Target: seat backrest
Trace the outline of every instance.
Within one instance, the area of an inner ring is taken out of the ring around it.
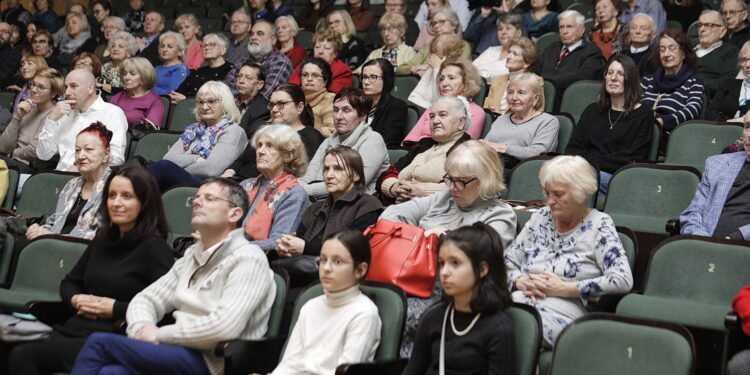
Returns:
[[[504,311],[508,315],[513,322],[515,337],[515,375],[533,375],[536,370],[537,363],[541,341],[542,329],[541,319],[538,312],[535,308],[528,305],[515,303]]]
[[[135,145],[131,156],[140,156],[149,161],[157,161],[163,159],[165,155],[174,144],[179,140],[181,133],[175,132],[159,131],[149,133],[142,137]]]
[[[192,208],[187,206],[186,202],[189,197],[195,195],[199,188],[192,186],[175,186],[163,193],[162,197],[167,221],[169,225],[173,237],[189,236],[194,230],[191,224]]]
[[[63,188],[70,180],[79,175],[75,173],[54,171],[45,171],[33,175],[27,179],[23,187],[22,192],[17,204],[16,213],[23,216],[32,217],[37,217],[54,213],[59,195]]]
[[[698,43],[698,22],[697,20],[690,24],[688,28],[687,34],[691,41],[692,46],[693,45],[697,45]]]
[[[731,302],[738,290],[750,283],[750,275],[747,271],[750,260],[750,248],[728,241],[710,238],[693,236],[674,236],[662,242],[652,254],[645,281],[644,295],[656,296],[687,300],[692,302],[726,306],[727,311],[731,311]]]
[[[389,160],[391,163],[395,163],[402,157],[408,153],[406,150],[400,149],[388,149]]]
[[[304,30],[300,30],[295,37],[295,39],[301,46],[307,50],[313,49],[312,48],[312,41],[314,34],[312,31]]]
[[[677,126],[672,132],[669,137],[664,163],[672,165],[684,165],[691,166],[703,172],[706,159],[710,156],[720,154],[724,148],[742,136],[743,128],[740,123],[721,123],[696,120],[683,123]]]
[[[567,10],[573,10],[577,11],[584,16],[585,19],[589,19],[593,18],[594,14],[594,8],[591,3],[579,2],[575,2],[568,7]]]
[[[487,92],[487,88],[488,86],[486,81],[484,78],[480,77],[480,88],[479,90],[471,100],[475,103],[483,104],[485,100]]]
[[[577,123],[583,110],[590,104],[596,102],[603,83],[599,81],[584,80],[576,82],[567,87],[567,88],[563,94],[560,106],[560,112],[569,113],[573,118],[575,123]]]
[[[0,92],[0,105],[6,107],[10,112],[12,109],[13,103],[17,94],[13,92]]]
[[[419,111],[416,106],[410,104],[407,108],[407,119],[404,134],[404,139],[416,124],[420,116]],[[393,162],[393,159],[390,160]]]
[[[386,360],[397,359],[404,325],[406,317],[406,297],[403,291],[396,286],[390,284],[368,281],[363,281],[360,287],[363,293],[373,301],[378,308],[379,316],[381,320],[381,334],[380,343],[375,356],[375,360]],[[314,298],[323,294],[322,284],[316,284],[309,287],[299,295],[295,303],[294,309],[290,326],[290,333],[298,319],[300,310],[305,303]]]
[[[160,98],[164,107],[163,117],[162,119],[161,128],[166,128],[168,123],[169,114],[171,107],[171,102],[169,98],[167,97],[161,96]]]
[[[2,208],[12,210],[15,203],[18,186],[20,175],[18,167],[8,166],[8,189],[5,197],[2,204]]]
[[[657,123],[654,123],[652,131],[652,139],[649,151],[649,158],[648,156],[649,161],[656,161],[659,156],[659,150],[661,135],[661,129]]]
[[[628,228],[624,227],[617,227],[617,232],[627,256],[628,262],[632,271],[634,271],[635,262],[637,254],[637,238],[634,232]]]
[[[171,117],[167,130],[180,132],[184,131],[187,126],[197,122],[193,111],[195,107],[195,98],[188,98],[171,107]]]
[[[59,291],[60,283],[64,277],[74,266],[86,248],[88,241],[74,238],[66,238],[59,236],[45,236],[34,240],[24,247],[19,256],[13,280],[10,289],[19,292],[32,292],[39,295],[40,300],[59,301],[60,297]]]
[[[666,234],[665,225],[667,220],[677,217],[688,205],[692,199],[700,179],[698,171],[691,167],[673,166],[639,163],[625,166],[615,173],[610,182],[609,189],[603,210],[613,218],[616,225],[627,227],[635,231],[662,234]]]
[[[558,142],[555,152],[559,154],[565,154],[565,149],[572,135],[573,130],[575,123],[572,116],[566,113],[560,113],[555,115],[559,122]]]
[[[543,53],[546,48],[550,45],[557,41],[560,41],[559,33],[555,32],[550,32],[545,34],[544,34],[537,39],[537,45],[539,49],[540,53]],[[549,101],[545,92],[545,102]]]
[[[556,93],[556,89],[554,85],[551,81],[545,80],[543,85],[544,101],[545,99],[544,106],[544,111],[548,113],[553,112],[554,108]]]
[[[560,335],[554,348],[550,374],[555,375],[592,374],[644,375],[686,375],[693,373],[695,361],[695,351],[692,336],[684,327],[678,325],[617,316],[610,314],[593,314],[579,319],[567,327]]]
[[[513,200],[526,201],[541,200],[545,199],[543,189],[539,181],[539,172],[544,162],[552,158],[549,156],[539,156],[525,160],[514,167],[512,173],[510,182],[508,187],[507,200]],[[594,207],[595,203],[594,199],[595,194],[586,199],[585,204],[589,207]]]
[[[483,139],[489,132],[490,131],[495,119],[492,112],[486,109],[484,110],[485,114],[485,117],[480,137],[481,138]]]
[[[280,332],[284,313],[284,309],[286,302],[288,292],[289,278],[287,271],[282,268],[273,267],[274,275],[274,281],[276,288],[276,292],[270,313],[268,328],[266,335],[269,337],[278,337]]]
[[[396,76],[394,86],[391,94],[396,97],[407,100],[410,94],[418,84],[419,80],[416,76]]]

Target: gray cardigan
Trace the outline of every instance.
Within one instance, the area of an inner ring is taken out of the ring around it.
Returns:
[[[5,130],[0,137],[0,153],[6,155],[10,155],[15,159],[19,160],[27,164],[38,159],[36,151],[38,140],[38,136],[41,131],[45,121],[52,108],[46,111],[41,112],[35,107],[20,120],[13,118]]]
[[[365,179],[365,184],[367,188],[367,192],[371,194],[375,192],[376,178],[390,166],[387,147],[381,135],[363,123],[346,135],[335,133],[324,140],[311,160],[305,175],[298,181],[310,196],[316,199],[325,199],[328,195],[323,178],[323,166],[325,154],[329,148],[340,145],[348,146],[359,152],[363,160]]]
[[[184,150],[182,139],[178,139],[163,158],[172,162],[185,169],[186,171],[199,178],[205,178],[219,175],[233,163],[242,153],[247,145],[248,140],[244,130],[234,123],[226,127],[218,136],[208,158],[204,161],[200,162],[195,161],[200,157],[190,151],[197,142],[201,142],[199,136],[191,143],[187,150]]]
[[[505,114],[496,119],[487,135],[484,139],[491,142],[507,144],[506,154],[522,161],[532,157],[537,156],[543,152],[550,152],[555,151],[557,144],[557,140],[559,129],[559,122],[556,117],[547,113],[542,113],[525,122],[518,124],[514,124],[511,120],[511,114]]]
[[[454,203],[449,190],[425,197],[414,198],[404,203],[388,206],[379,218],[418,226],[426,230],[441,226],[451,229],[455,229],[462,226],[470,225],[478,221],[490,226],[498,233],[505,248],[509,246],[516,235],[516,215],[511,207],[498,198],[494,198],[487,200],[479,200],[467,208],[461,209]]]

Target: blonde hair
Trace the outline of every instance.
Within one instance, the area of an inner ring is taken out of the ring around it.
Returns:
[[[328,28],[324,28],[319,30],[314,34],[312,42],[313,47],[319,42],[327,41],[332,43],[336,55],[341,49],[343,45],[342,39],[340,34],[333,30]]]
[[[159,36],[159,42],[160,44],[165,40],[170,37],[175,39],[175,42],[180,52],[179,52],[178,56],[180,61],[183,61],[185,56],[187,46],[184,37],[180,34],[172,31],[168,31],[163,33]]]
[[[260,141],[260,137],[265,136],[269,138],[273,147],[282,153],[284,161],[284,169],[291,173],[297,177],[303,176],[307,170],[308,160],[304,146],[298,132],[288,125],[282,124],[276,124],[274,125],[266,125],[257,130],[251,140],[252,146],[257,150]]]
[[[231,91],[227,85],[219,81],[208,81],[203,84],[196,93],[196,108],[193,109],[197,121],[201,121],[198,112],[198,98],[199,98],[206,94],[211,94],[217,97],[220,101],[223,113],[225,116],[229,116],[232,123],[239,123],[240,117],[241,117],[239,109],[238,109]]]
[[[331,16],[335,14],[339,15],[342,19],[347,30],[345,36],[352,37],[356,32],[356,28],[350,15],[346,10],[334,10],[329,13],[326,17],[326,23]]]
[[[51,68],[47,68],[41,69],[37,68],[37,71],[34,77],[39,77],[49,79],[50,83],[51,92],[53,97],[57,97],[63,93],[65,89],[64,82],[64,78],[58,70]]]
[[[532,91],[538,98],[537,102],[533,106],[534,109],[539,110],[544,107],[544,95],[543,88],[544,82],[543,78],[533,73],[521,73],[512,76],[509,81],[507,85],[508,89],[512,85],[519,84],[524,86]]]
[[[468,140],[454,147],[448,154],[444,167],[447,172],[450,169],[462,171],[463,174],[476,176],[479,182],[479,197],[485,200],[497,197],[505,187],[503,175],[504,171],[503,165],[497,153],[493,148],[478,140]]]
[[[38,72],[41,70],[49,68],[49,67],[44,57],[38,55],[30,54],[25,56],[21,57],[20,63],[26,62],[28,61],[34,63],[36,67],[36,71]],[[19,64],[19,72],[20,70],[20,65],[22,64]]]
[[[460,58],[456,60],[447,60],[441,64],[438,74],[438,84],[440,79],[440,75],[445,68],[450,67],[455,67],[460,69],[464,87],[464,91],[463,96],[469,99],[473,98],[481,89],[481,78],[477,70],[471,62],[463,58]],[[439,91],[439,88],[435,88]]]
[[[579,203],[583,203],[587,197],[595,193],[598,189],[597,177],[592,167],[582,156],[560,155],[543,163],[539,173],[539,180],[544,189],[549,183],[559,183],[567,185],[574,200]]]
[[[530,65],[530,67],[535,64],[539,57],[539,49],[535,42],[528,38],[523,37],[521,38],[513,39],[505,46],[503,48],[508,50],[512,47],[517,45],[522,48],[522,57],[525,63]]]
[[[445,60],[455,60],[461,58],[464,46],[464,42],[462,38],[456,34],[438,34],[431,42],[429,51],[434,54],[441,55],[447,59]]]
[[[188,13],[184,13],[177,17],[173,25],[179,30],[180,25],[183,23],[190,23],[198,28],[198,31],[196,35],[196,40],[200,40],[202,36],[202,29],[198,19],[197,19],[195,15]]]
[[[407,28],[407,23],[405,18],[403,15],[395,13],[385,13],[380,19],[378,25],[379,27],[390,26],[396,27],[399,31],[401,35],[401,39],[403,40],[406,34]]]
[[[140,76],[141,82],[144,88],[148,90],[154,87],[156,79],[156,74],[154,69],[150,62],[146,58],[140,57],[129,57],[123,61],[120,72],[121,76],[125,74],[125,70],[132,68],[136,70]]]

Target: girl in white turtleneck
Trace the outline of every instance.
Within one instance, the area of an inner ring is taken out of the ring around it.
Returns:
[[[294,326],[281,362],[273,372],[273,375],[306,373],[313,374],[334,374],[337,366],[344,363],[355,363],[373,361],[380,339],[381,322],[376,305],[360,291],[359,282],[367,274],[370,258],[370,249],[368,241],[361,233],[353,230],[348,230],[333,234],[324,241],[321,251],[319,265],[319,275],[325,294],[310,300],[301,309],[298,320]]]

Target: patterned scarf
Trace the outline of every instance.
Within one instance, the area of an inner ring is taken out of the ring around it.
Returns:
[[[245,227],[245,232],[254,240],[264,240],[268,238],[273,220],[274,216],[275,204],[283,195],[294,187],[298,185],[297,177],[287,172],[285,172],[280,175],[269,182],[246,222]],[[264,177],[260,176],[249,186],[248,196],[251,207],[259,192]]]
[[[232,124],[231,120],[229,116],[223,116],[217,124],[213,126],[209,126],[203,121],[187,126],[181,137],[183,144],[183,150],[187,151],[194,140],[198,139],[200,141],[191,150],[192,153],[197,154],[206,159],[210,156],[211,151],[217,140],[219,133]]]

